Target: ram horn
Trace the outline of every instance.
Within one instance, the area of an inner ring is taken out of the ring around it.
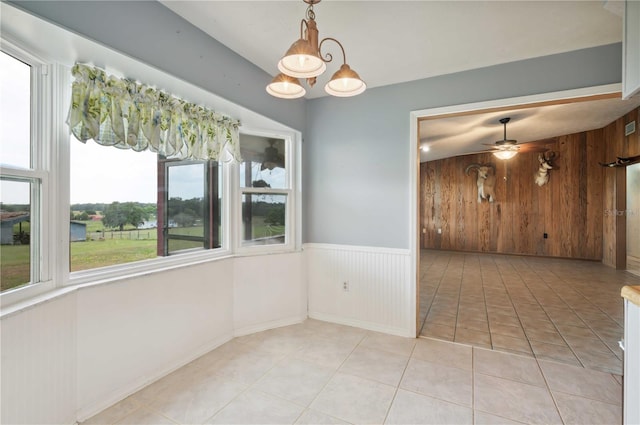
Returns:
[[[491,163],[485,163],[487,164],[483,164],[483,166],[492,168],[495,176],[496,172],[496,168],[495,164]]]
[[[465,170],[465,172],[468,176],[469,174],[470,170],[474,168],[478,168],[482,165],[475,163],[468,165]]]

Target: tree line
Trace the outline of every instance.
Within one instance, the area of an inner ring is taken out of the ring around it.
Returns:
[[[131,225],[137,228],[146,221],[157,217],[157,208],[156,204],[133,202],[113,202],[109,204],[76,204],[72,205],[71,219],[80,220],[89,220],[90,216],[99,212],[102,216],[102,223],[105,228],[124,230],[125,225]],[[169,199],[167,205],[167,215],[170,221],[181,227],[188,227],[193,225],[204,216],[205,203],[203,198],[194,198],[184,200],[178,197]]]

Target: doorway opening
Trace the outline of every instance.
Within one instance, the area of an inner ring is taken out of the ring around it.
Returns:
[[[416,173],[416,242],[417,250],[416,321],[417,335],[451,340],[493,349],[518,352],[534,356],[546,351],[569,362],[585,363],[589,352],[577,352],[574,346],[585,341],[575,341],[572,346],[559,328],[555,327],[554,315],[566,307],[562,286],[536,285],[534,280],[544,281],[544,270],[553,269],[552,263],[560,261],[560,267],[567,267],[573,260],[557,260],[552,257],[579,258],[578,263],[602,267],[602,241],[575,241],[567,253],[566,239],[559,229],[561,225],[576,233],[570,225],[553,223],[543,207],[563,200],[557,195],[550,195],[549,188],[533,187],[533,175],[539,164],[537,154],[518,155],[523,159],[500,165],[496,186],[502,185],[496,202],[477,204],[475,178],[464,173],[466,162],[500,162],[482,147],[470,145],[447,156],[439,145],[451,144],[440,127],[436,132],[441,139],[429,141],[422,130],[432,124],[450,123],[463,131],[472,132],[465,122],[472,122],[476,126],[486,125],[504,116],[516,117],[520,120],[543,120],[548,111],[567,120],[564,110],[584,111],[600,101],[624,102],[622,115],[639,105],[620,100],[618,85],[425,110],[412,113],[416,151],[427,144],[429,152],[420,151],[421,162],[439,161],[441,165],[426,170],[423,164]],[[549,147],[561,151],[564,157],[559,168],[567,172],[572,155],[587,155],[591,162],[605,154],[599,151],[588,153],[563,151],[572,141],[563,136],[603,128],[617,117],[583,130],[566,130],[535,139],[510,136],[523,143],[555,138]],[[607,347],[608,363],[615,370],[620,360],[613,339],[593,332],[592,339]],[[581,320],[585,327],[591,329],[581,314],[594,306],[575,305],[569,308],[574,316],[569,318],[556,315],[556,321]],[[596,210],[584,213],[593,218],[584,233],[602,228],[602,200]],[[617,309],[608,310],[595,306],[614,328],[610,335],[621,330]],[[524,207],[530,210],[525,217],[513,205],[516,194],[527,198]],[[438,187],[432,184],[436,177],[456,175]],[[619,299],[615,288],[608,292],[608,299]],[[574,297],[582,297],[580,288],[572,287]],[[455,199],[443,199],[445,191],[453,193]],[[520,238],[520,232],[531,227],[530,234]],[[493,140],[501,139],[501,131],[494,134]],[[525,189],[525,173],[531,187]],[[465,221],[470,210],[473,220]],[[558,171],[557,180],[565,180]],[[500,318],[503,322],[492,320],[492,316]],[[425,206],[424,198],[431,198]],[[538,340],[528,337],[535,334]],[[527,171],[519,171],[527,165]]]

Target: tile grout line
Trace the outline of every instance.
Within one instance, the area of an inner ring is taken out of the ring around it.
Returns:
[[[471,392],[472,398],[471,402],[472,412],[472,423],[475,424],[476,422],[476,411],[475,406],[476,408],[475,391],[475,352],[476,350],[474,346],[471,349]],[[488,317],[487,322],[488,324]]]
[[[401,384],[409,364],[412,358],[418,342],[418,338],[417,337],[414,345],[408,358],[400,378],[397,385],[396,385],[394,393],[382,423],[385,424],[387,420],[394,403]]]
[[[554,327],[566,345],[571,351],[574,356],[578,361],[581,364],[580,360],[571,347],[565,337],[557,326],[555,322],[549,315],[549,314],[533,291],[531,291],[530,287],[522,277],[521,273],[517,271],[518,274],[522,280],[527,289],[531,294],[533,298],[544,313],[549,321]],[[539,275],[536,270],[532,267],[525,261],[524,262],[528,268],[549,288],[557,295],[555,291],[548,285],[544,278]],[[535,352],[532,345],[531,346],[531,341],[524,330],[523,325],[522,327],[533,354],[537,361],[539,358]],[[516,315],[518,315],[521,325],[523,324],[516,309]],[[562,300],[565,304],[566,306],[566,301]],[[542,343],[547,343],[542,341],[538,341]]]
[[[318,398],[330,382],[336,375],[344,364],[350,358],[353,353],[360,345],[371,331],[365,331],[362,337],[341,363],[337,367],[330,376],[314,397],[309,403],[305,410],[310,408],[310,407]],[[336,417],[327,413],[320,411],[322,413],[328,416],[336,418],[342,421],[350,423],[349,421],[343,418]],[[297,417],[296,421],[299,419]]]
[[[591,327],[587,319],[579,314],[580,309],[572,306],[567,298],[566,292],[559,292],[549,281],[549,276],[553,276],[559,282],[567,282],[558,270],[554,263],[550,265],[550,273],[540,274],[537,267],[533,265],[535,258],[506,257],[486,256],[493,264],[501,282],[501,287],[508,297],[510,306],[516,314],[520,330],[523,334],[530,352],[520,352],[505,347],[506,351],[518,354],[530,355],[537,359],[541,358],[533,349],[532,342],[536,341],[542,344],[550,344],[567,349],[572,355],[573,361],[559,357],[541,357],[551,359],[558,362],[580,365],[585,368],[611,373],[620,374],[617,370],[609,365],[586,367],[583,360],[581,360],[575,345],[570,344],[565,333],[559,329],[556,321],[552,320],[547,310],[555,305],[546,302],[544,297],[540,299],[540,291],[544,288],[550,290],[556,300],[562,304],[557,306],[567,308],[578,318],[584,327],[592,332],[594,337],[604,346],[601,355],[620,360],[619,356],[601,335],[599,331]],[[545,339],[531,338],[524,329],[522,318],[512,297],[514,286],[504,282],[505,267],[510,267],[518,277],[518,283],[525,287],[530,294],[533,301],[545,316],[547,322],[563,343],[545,341]],[[619,327],[619,323],[608,313],[605,306],[588,301],[590,308],[599,313],[604,315],[615,325]],[[568,282],[567,288],[584,300],[586,296],[580,287]],[[539,285],[530,286],[534,283],[529,276],[522,275],[522,267],[531,272],[540,283]],[[487,295],[485,282],[483,280],[483,290],[485,309],[488,319],[489,313],[487,302]],[[487,320],[489,328],[489,336],[491,340],[491,347],[498,350],[503,351],[493,345],[493,339],[491,335],[491,321]],[[457,293],[458,302],[463,299],[464,280],[461,285],[461,290]],[[460,312],[458,304],[455,333],[459,322]],[[485,262],[479,260],[478,264],[481,269],[486,268]],[[437,304],[437,300],[431,300],[430,308]],[[425,316],[423,328],[428,325],[427,317]],[[431,337],[447,340],[448,339],[432,335]],[[450,268],[452,255],[447,261]],[[519,260],[520,268],[513,262]],[[476,258],[482,258],[480,254],[476,254]],[[442,258],[438,257],[438,261],[442,262]]]
[[[546,279],[542,277],[540,281],[559,298],[571,312],[577,316],[593,333],[600,342],[602,342],[612,355],[621,360],[618,356],[599,335],[597,331],[592,328],[575,309],[572,305],[567,302],[565,298],[556,291],[554,287],[549,284]],[[570,283],[557,274],[554,270],[550,270],[554,277],[579,295],[591,305],[593,306],[605,315],[615,323],[617,323],[615,320],[598,306],[590,301],[586,295],[577,289]],[[548,313],[543,304],[542,304],[534,294],[534,297],[540,306],[545,312],[550,319],[554,326],[565,343],[582,366],[587,369],[592,369],[586,366],[583,361],[578,355],[561,330],[557,327],[556,322],[549,317]]]
[[[444,274],[445,273],[441,274],[436,287],[433,294],[433,298],[429,304],[426,310],[425,317],[423,321],[422,325],[420,329],[419,335],[423,335],[422,334],[426,325],[428,315],[435,300],[436,296],[437,293],[442,283],[442,279],[443,279]],[[450,257],[447,261],[447,269],[450,259]],[[418,283],[421,284],[422,282]],[[425,279],[426,281],[426,276]]]
[[[538,368],[544,380],[546,388],[553,402],[557,412],[563,424],[565,424],[566,423],[563,416],[562,415],[557,401],[550,386],[547,378],[538,359],[536,359],[536,362],[538,366]]]
[[[515,313],[515,317],[518,321],[521,330],[525,336],[525,338],[533,356],[535,357],[535,353],[532,346],[530,341],[525,332],[523,324],[515,304],[514,304],[512,295],[507,284],[505,283],[504,274],[501,268],[496,263],[496,267],[500,276],[501,281],[512,308]]]

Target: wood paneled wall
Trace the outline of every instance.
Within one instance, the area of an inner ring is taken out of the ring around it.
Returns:
[[[557,153],[548,184],[540,187],[535,184],[534,177],[539,165],[536,153],[523,153],[503,162],[490,154],[471,155],[421,163],[421,197],[422,247],[427,248],[520,254],[601,260],[602,256],[603,202],[603,169],[597,164],[605,159],[605,146],[603,129],[549,139],[544,146]],[[477,202],[476,174],[468,176],[463,172],[468,164],[494,162],[497,172],[496,203]]]
[[[626,196],[627,192],[626,181],[626,168],[608,168],[604,170],[603,205],[604,216],[603,225],[603,256],[602,260],[604,264],[620,269],[626,269]],[[605,161],[610,162],[615,161],[617,157],[623,157],[640,155],[640,124],[638,120],[640,116],[640,109],[636,109],[607,126],[603,130],[606,142]],[[635,119],[637,128],[636,132],[628,136],[624,136],[624,126]],[[637,192],[634,196],[640,196]]]
[[[624,125],[640,118],[639,109],[635,109],[604,128],[550,139],[543,145],[557,154],[548,184],[539,188],[534,182],[534,175],[539,165],[536,153],[520,154],[510,160],[502,161],[489,154],[470,155],[422,163],[420,171],[421,191],[421,244],[423,248],[519,254],[599,260],[614,267],[624,268],[625,236],[625,217],[615,213],[626,209],[625,168],[603,168],[597,163],[615,161],[616,156],[631,156],[640,154],[640,126],[634,134],[624,137]],[[492,162],[497,168],[496,203],[477,203],[476,175],[465,176],[464,170],[468,164]]]

